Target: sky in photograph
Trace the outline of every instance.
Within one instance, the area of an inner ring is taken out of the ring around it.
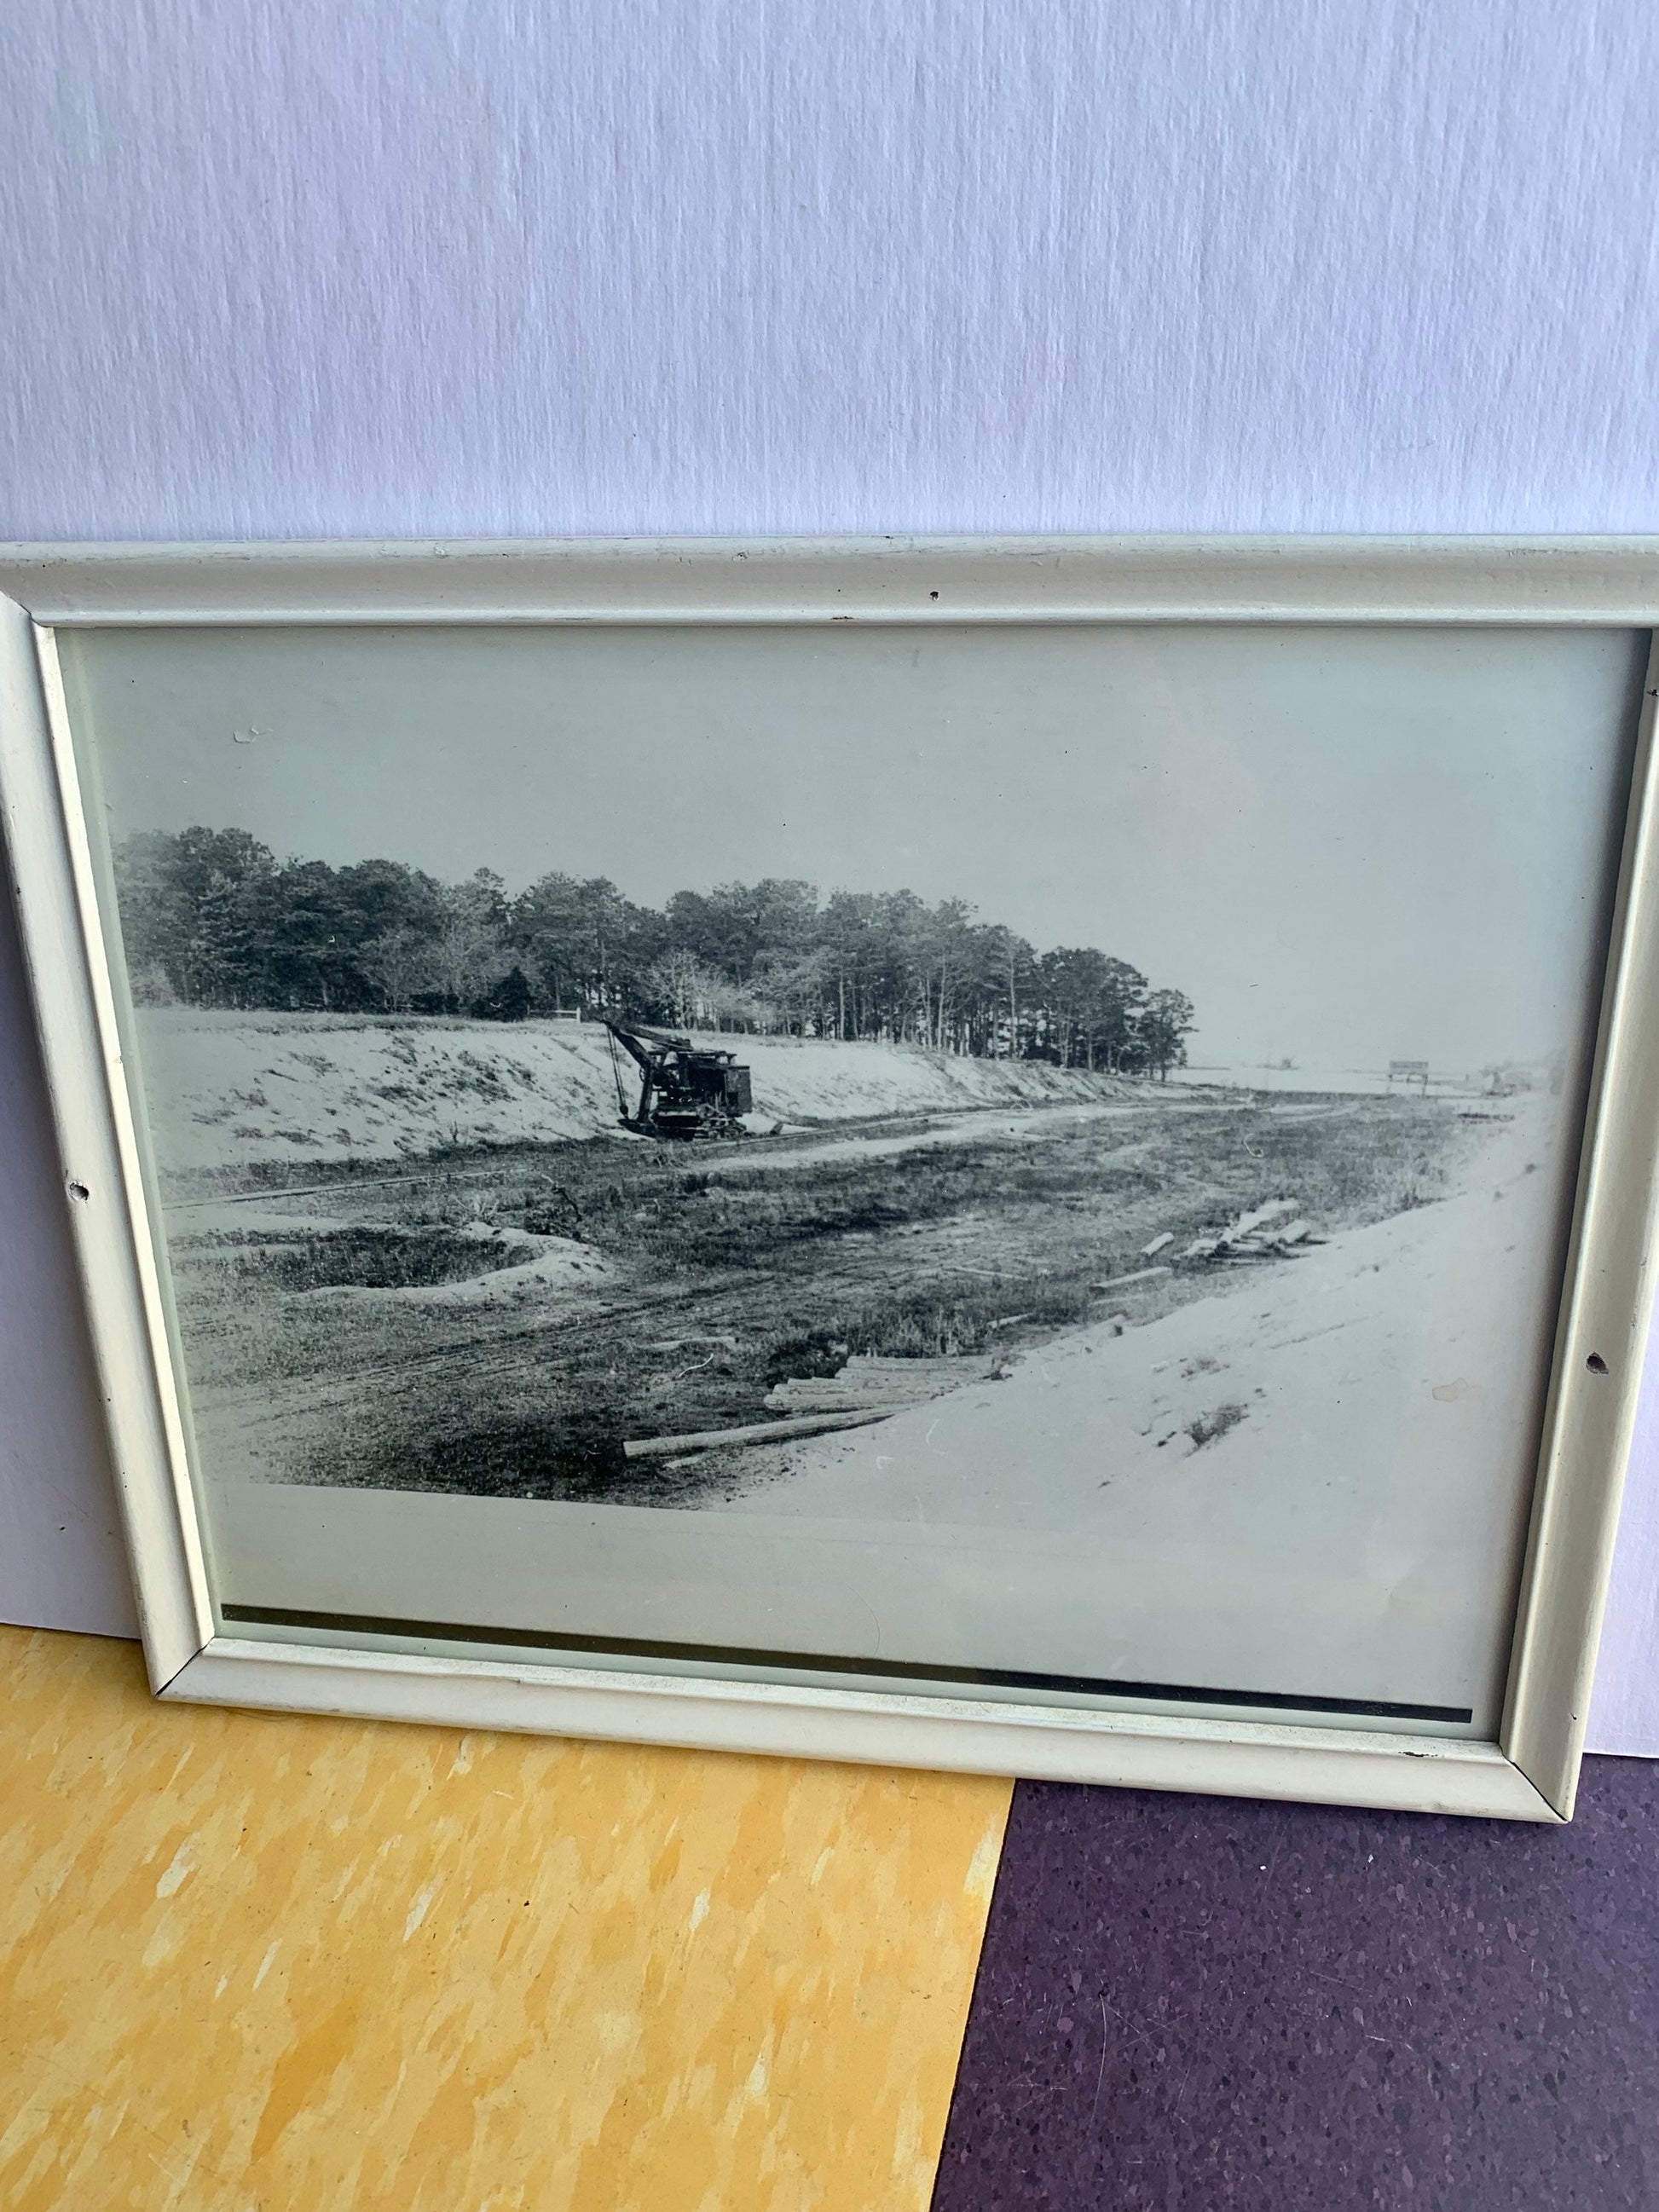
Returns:
[[[964,901],[1037,945],[1097,945],[1194,1001],[1194,1063],[1368,1069],[1419,1058],[1448,1073],[1578,1047],[1595,985],[1640,668],[1628,632],[1203,628],[1200,627],[134,630],[60,633],[74,717],[90,741],[109,830],[243,827],[284,857],[404,860],[449,880],[488,866],[515,890],[550,870],[609,877],[637,902],[767,876]]]

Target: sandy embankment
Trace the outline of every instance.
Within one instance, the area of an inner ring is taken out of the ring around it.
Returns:
[[[1217,1294],[1118,1337],[1105,1325],[1073,1333],[1020,1359],[1004,1381],[970,1387],[868,1428],[776,1449],[777,1475],[723,1503],[721,1512],[948,1529],[1005,1529],[1015,1553],[1043,1532],[1065,1533],[1066,1575],[1115,1628],[1137,1674],[1191,1680],[1193,1623],[1237,1665],[1282,1607],[1305,1607],[1320,1639],[1364,1643],[1391,1617],[1414,1626],[1448,1658],[1440,1679],[1482,1687],[1492,1619],[1514,1573],[1553,1310],[1559,1218],[1568,1164],[1550,1101],[1527,1100],[1474,1159],[1458,1195],[1334,1239],[1321,1249],[1220,1279]],[[1004,1596],[1040,1611],[1063,1601],[1055,1583]]]
[[[1203,1475],[1182,1476],[1173,1487],[1247,1493],[1297,1445],[1340,1446],[1351,1474],[1374,1443],[1382,1460],[1396,1456],[1401,1401],[1412,1401],[1428,1437],[1482,1425],[1526,1393],[1505,1388],[1531,1372],[1527,1348],[1513,1341],[1514,1302],[1503,1285],[1535,1270],[1542,1256],[1526,1199],[1536,1192],[1537,1129],[1520,1121],[1498,1128],[1458,1195],[1334,1238],[1300,1257],[1217,1275],[1216,1294],[1119,1336],[1109,1323],[1073,1332],[1015,1362],[1005,1381],[951,1394],[866,1430],[791,1447],[788,1474],[740,1502],[748,1509],[1062,1524],[1117,1517],[1111,1492],[1145,1492],[1185,1464],[1201,1461]],[[1235,1408],[1206,1442],[1189,1432]]]
[[[167,1171],[236,1168],[263,1162],[416,1158],[440,1146],[618,1137],[617,1094],[607,1034],[598,1025],[533,1021],[513,1025],[483,1022],[140,1009],[137,1018],[141,1073],[158,1160]],[[738,1054],[752,1069],[756,1122],[854,1120],[911,1112],[1052,1106],[1119,1097],[1135,1088],[1105,1077],[1030,1064],[966,1059],[896,1045],[726,1036],[705,1041]],[[621,1059],[626,1095],[638,1090],[634,1064]]]

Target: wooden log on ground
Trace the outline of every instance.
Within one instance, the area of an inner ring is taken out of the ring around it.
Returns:
[[[672,1437],[624,1440],[623,1449],[627,1459],[661,1457],[731,1445],[744,1445],[791,1437],[801,1437],[834,1430],[869,1425],[889,1417],[887,1411],[872,1409],[842,1413],[829,1413],[731,1428]]]
[[[769,1394],[763,1402],[768,1411],[781,1417],[811,1413],[869,1410],[898,1412],[910,1406],[927,1402],[939,1393],[919,1392],[907,1394],[804,1389],[781,1395]]]
[[[1265,1224],[1283,1214],[1295,1212],[1295,1200],[1278,1200],[1266,1204],[1238,1217],[1220,1233],[1222,1240],[1230,1243],[1255,1233]]]
[[[1161,1264],[1113,1278],[1090,1286],[1091,1295],[1102,1295],[1107,1292],[1170,1275],[1173,1271],[1171,1266]]]
[[[1236,1252],[1249,1253],[1253,1247],[1259,1249],[1273,1234],[1266,1226],[1283,1214],[1295,1212],[1296,1201],[1292,1200],[1274,1200],[1240,1216],[1222,1230],[1203,1233],[1184,1248],[1180,1256],[1184,1259],[1214,1259]]]
[[[854,1380],[806,1378],[775,1385],[767,1395],[765,1403],[783,1408],[808,1399],[824,1401],[826,1408],[837,1398],[847,1409],[863,1404],[914,1402],[939,1395],[949,1386],[930,1378],[903,1383],[877,1379]]]
[[[933,1373],[955,1376],[964,1376],[984,1364],[983,1358],[970,1355],[905,1358],[876,1355],[853,1355],[839,1372],[848,1377],[872,1375],[893,1375],[907,1378]]]
[[[864,1354],[852,1358],[833,1376],[788,1378],[772,1387],[763,1401],[767,1407],[783,1414],[868,1411],[873,1413],[894,1413],[927,1401],[951,1390],[987,1378],[994,1363],[982,1355],[910,1359]]]
[[[901,1399],[889,1394],[864,1395],[863,1391],[813,1391],[804,1389],[782,1398],[765,1395],[765,1408],[771,1413],[903,1413],[915,1405],[930,1405],[941,1391],[916,1391]]]
[[[1273,1246],[1287,1248],[1304,1242],[1311,1233],[1313,1224],[1310,1219],[1299,1218],[1282,1229],[1265,1231],[1263,1241]]]

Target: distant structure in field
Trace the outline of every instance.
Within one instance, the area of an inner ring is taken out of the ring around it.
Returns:
[[[1425,1093],[1430,1082],[1430,1066],[1426,1060],[1391,1060],[1388,1070],[1388,1083],[1391,1088],[1397,1081],[1405,1087],[1415,1084]]]
[[[1479,1079],[1482,1091],[1491,1096],[1507,1097],[1534,1088],[1534,1071],[1522,1065],[1513,1063],[1504,1063],[1481,1069]]]

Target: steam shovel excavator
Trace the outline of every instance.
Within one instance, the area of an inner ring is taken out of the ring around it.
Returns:
[[[688,1036],[603,1018],[610,1036],[621,1125],[638,1133],[672,1140],[739,1137],[748,1134],[738,1117],[752,1109],[750,1072],[732,1052],[695,1046]],[[637,1106],[630,1114],[616,1053],[619,1043],[641,1070],[641,1088]]]

